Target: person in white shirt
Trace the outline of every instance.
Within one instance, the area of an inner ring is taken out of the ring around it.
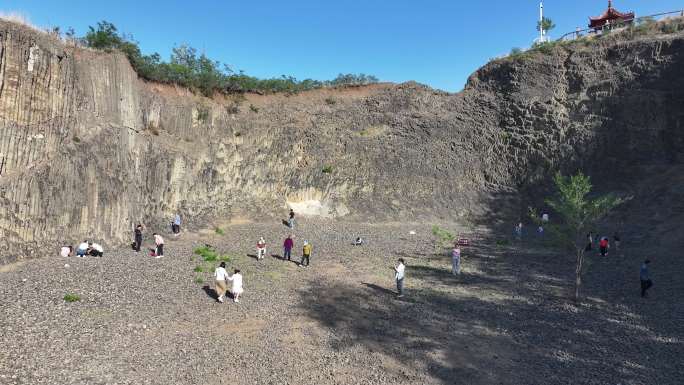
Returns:
[[[85,256],[88,252],[89,245],[88,241],[82,241],[84,242],[80,243],[78,247],[77,246],[76,255],[78,257],[85,257]]]
[[[399,258],[398,260],[398,264],[394,267],[396,284],[397,288],[398,296],[399,298],[403,297],[403,285],[405,273],[405,266],[403,258]]]
[[[239,303],[239,298],[243,291],[243,278],[241,274],[239,269],[235,269],[233,275],[226,278],[232,282],[232,286],[231,291],[235,303]]]
[[[461,251],[457,244],[452,251],[452,274],[456,275],[460,275],[461,265],[460,267],[461,261]]]
[[[102,257],[104,249],[103,248],[100,244],[94,243],[89,243],[89,255],[93,256]]]
[[[164,241],[164,240],[160,234],[154,233],[153,235],[155,242],[156,247],[155,252],[155,258],[160,258],[164,257],[163,251]]]
[[[266,253],[266,243],[264,238],[260,236],[260,238],[256,245],[257,249],[257,260],[259,260],[263,259]]]
[[[73,252],[73,247],[71,246],[63,246],[62,248],[61,246],[60,255],[63,257],[70,257]]]
[[[225,262],[221,262],[220,266],[215,269],[215,289],[217,296],[218,302],[223,303],[224,301],[224,296],[227,288],[226,284],[226,280],[228,276],[227,270],[226,272],[225,268],[226,266]]]

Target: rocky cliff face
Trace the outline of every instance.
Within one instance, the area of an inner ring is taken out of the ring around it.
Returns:
[[[648,180],[668,172],[680,180],[684,148],[684,36],[677,34],[625,39],[618,37],[557,47],[550,53],[531,53],[522,58],[495,60],[472,75],[463,93],[449,94],[411,83],[339,90],[319,90],[296,95],[248,96],[243,102],[230,98],[206,99],[177,88],[140,81],[123,55],[72,48],[41,33],[0,21],[0,248],[4,261],[32,256],[58,244],[87,238],[100,240],[110,246],[128,241],[134,223],[142,222],[155,229],[164,228],[174,212],[181,212],[190,226],[204,226],[209,220],[247,214],[276,215],[288,206],[311,215],[381,219],[441,217],[487,223],[516,214],[524,202],[534,202],[547,187],[551,171],[585,169],[597,178],[599,188],[619,190],[647,200]],[[676,184],[661,191],[666,197],[683,190]],[[684,208],[677,202],[674,213],[684,219]]]

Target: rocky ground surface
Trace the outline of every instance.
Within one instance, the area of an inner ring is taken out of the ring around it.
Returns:
[[[298,257],[304,238],[314,243],[312,266],[305,269],[279,258],[282,239],[291,231],[273,221],[266,223],[236,223],[224,226],[225,236],[212,230],[168,239],[165,259],[156,259],[127,250],[107,251],[103,258],[69,259],[51,256],[4,267],[0,275],[0,347],[0,384],[678,384],[684,374],[683,304],[674,295],[683,291],[677,258],[653,254],[652,272],[655,283],[649,299],[638,296],[638,267],[642,254],[628,241],[621,252],[612,254],[606,259],[590,258],[585,301],[578,305],[567,299],[573,276],[572,260],[546,251],[537,241],[503,246],[505,236],[481,231],[468,235],[474,245],[464,251],[464,272],[459,279],[450,274],[448,257],[436,253],[429,224],[367,224],[327,221],[304,222],[293,231]],[[214,299],[211,271],[215,264],[202,262],[191,250],[204,242],[214,245],[221,253],[234,257],[229,266],[243,269],[246,289],[242,302],[220,304]],[[407,297],[398,300],[393,293],[392,264],[401,255],[407,260]],[[255,261],[253,245],[261,234],[270,242],[267,259]],[[80,301],[68,303],[62,298],[69,293],[80,295]],[[350,244],[359,235],[369,242],[358,248]]]

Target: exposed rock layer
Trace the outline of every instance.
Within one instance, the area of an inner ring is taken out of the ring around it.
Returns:
[[[123,55],[78,49],[21,26],[0,22],[0,260],[23,258],[51,247],[88,237],[113,245],[128,241],[133,224],[140,221],[158,230],[179,210],[191,226],[200,226],[210,219],[248,213],[272,214],[289,203],[318,215],[393,219],[405,217],[450,217],[472,222],[509,217],[546,189],[551,171],[585,169],[596,177],[599,187],[636,195],[624,217],[644,208],[642,199],[650,199],[649,181],[664,174],[677,183],[661,186],[661,207],[684,221],[684,206],[673,198],[680,194],[684,153],[684,35],[676,34],[626,39],[618,36],[558,47],[548,54],[530,53],[521,58],[496,60],[473,74],[463,92],[451,95],[412,83],[339,90],[319,90],[291,96],[248,96],[236,112],[234,98],[206,99],[177,88],[140,81]]]

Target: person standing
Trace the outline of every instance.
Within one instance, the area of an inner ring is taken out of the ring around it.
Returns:
[[[283,245],[284,251],[283,255],[283,259],[287,259],[289,262],[291,259],[291,251],[294,245],[293,238],[292,240],[292,235],[289,235],[285,240]]]
[[[155,252],[155,258],[160,258],[164,257],[164,249],[163,251],[164,245],[164,240],[162,236],[156,233],[153,234],[153,235],[155,242],[156,247]]]
[[[452,251],[452,274],[458,276],[460,276],[461,265],[461,251],[457,244]]]
[[[142,246],[143,234],[143,226],[140,224],[138,224],[135,229],[135,235],[134,233],[135,238],[134,249],[136,252],[140,252],[141,244]]]
[[[266,253],[266,243],[264,238],[260,236],[260,238],[256,245],[257,251],[257,260],[262,260],[264,257]]]
[[[239,269],[235,269],[233,275],[226,278],[232,282],[231,294],[232,292],[234,302],[237,303],[239,302],[239,298],[243,291],[243,278],[241,274]]]
[[[178,236],[180,234],[181,220],[180,214],[176,213],[173,222],[173,232],[175,236]]]
[[[517,240],[519,240],[519,242],[522,238],[523,230],[523,226],[522,222],[518,222],[520,223],[515,227],[515,232]]]
[[[73,251],[73,247],[71,245],[69,246],[65,246],[61,247],[60,254],[63,257],[69,257],[72,255]]]
[[[620,236],[618,232],[615,232],[613,236],[615,248],[616,253],[617,252],[619,251],[620,241],[621,240]]]
[[[653,286],[652,280],[650,279],[649,268],[650,260],[646,259],[641,266],[640,271],[641,293],[641,297],[646,297],[648,289]]]
[[[405,266],[403,258],[398,258],[398,264],[394,267],[396,284],[397,290],[398,298],[403,298],[403,291],[405,272]]]
[[[293,210],[294,209],[290,209],[288,223],[289,228],[292,229],[294,228],[295,218],[295,214]]]
[[[302,267],[308,267],[310,262],[310,257],[312,253],[312,245],[306,240],[305,239],[303,246],[302,258],[300,263],[299,266]],[[306,264],[303,263],[306,261]]]
[[[219,267],[216,268],[214,273],[215,277],[215,289],[217,296],[217,302],[224,303],[224,297],[227,287],[226,283],[226,279],[228,275],[227,271],[225,269],[226,265],[225,262],[221,262]]]
[[[587,235],[587,242],[588,242],[585,248],[585,252],[590,251],[592,250],[593,246],[593,236],[591,232],[590,231]]]
[[[607,256],[609,247],[610,247],[609,244],[608,238],[604,236],[601,239],[599,242],[599,248],[601,256],[603,257]]]

